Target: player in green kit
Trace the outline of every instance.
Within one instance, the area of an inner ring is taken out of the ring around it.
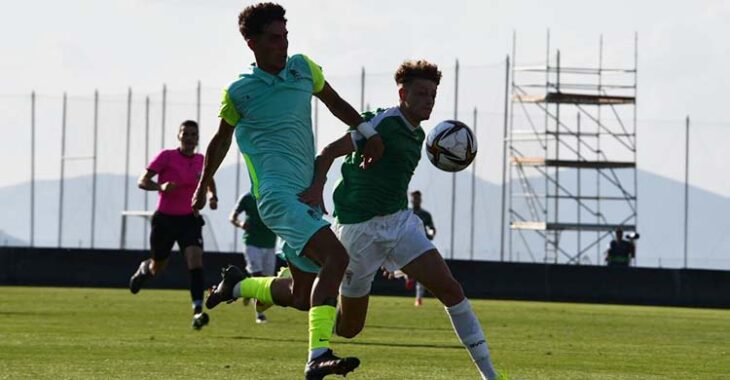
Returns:
[[[237,205],[229,217],[230,222],[235,226],[243,230],[244,254],[246,265],[245,269],[248,275],[253,277],[270,276],[274,275],[276,267],[276,259],[275,252],[277,237],[261,220],[254,196],[250,193],[246,193],[240,197]],[[268,323],[264,313],[256,311],[256,324]],[[245,220],[241,221],[238,216],[242,213],[245,213]],[[248,305],[250,299],[244,299],[244,306]]]
[[[311,95],[317,96],[339,120],[362,132],[368,139],[363,158],[367,166],[375,162],[383,153],[382,140],[372,127],[325,82],[321,68],[304,55],[288,56],[288,35],[284,8],[274,3],[262,3],[247,7],[239,15],[239,29],[257,62],[227,88],[223,97],[219,130],[209,143],[203,173],[192,201],[195,208],[200,210],[205,204],[205,190],[228,151],[234,133],[240,150],[244,157],[262,221],[285,242],[284,250],[292,268],[293,280],[270,277],[248,277],[233,265],[224,269],[222,280],[205,301],[209,310],[220,303],[240,298],[254,298],[265,303],[296,307],[309,312],[309,358],[305,368],[305,378],[319,379],[331,374],[347,374],[359,365],[358,358],[338,358],[328,346],[334,328],[339,287],[349,260],[346,251],[322,216],[322,210],[299,201],[298,195],[313,183],[315,151],[311,122]],[[304,272],[298,268],[316,268],[316,272]]]
[[[326,147],[317,158],[315,180],[310,188],[302,195],[301,200],[316,207],[322,204],[322,195],[327,173],[336,157],[346,156],[341,169],[342,177],[334,191],[335,216],[337,221],[337,232],[351,259],[340,289],[341,299],[338,311],[336,334],[348,338],[354,338],[364,328],[372,281],[382,266],[391,272],[400,269],[411,278],[421,283],[443,303],[458,337],[469,353],[483,379],[495,380],[499,376],[494,370],[485,336],[478,320],[463,292],[461,285],[455,280],[442,257],[426,235],[422,221],[408,206],[407,192],[411,179],[420,159],[425,134],[419,123],[429,119],[434,104],[441,75],[436,65],[422,60],[404,62],[398,69],[395,75],[400,102],[399,106],[376,112],[367,117],[384,142],[385,150],[382,159],[365,171],[360,153],[366,139],[356,129]]]

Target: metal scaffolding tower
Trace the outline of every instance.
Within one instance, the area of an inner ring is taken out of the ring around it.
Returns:
[[[602,262],[602,251],[614,230],[635,231],[638,219],[636,155],[637,36],[634,37],[633,68],[619,68],[603,67],[603,36],[599,43],[598,65],[594,68],[562,65],[559,49],[551,58],[550,39],[548,31],[545,65],[522,67],[515,65],[516,42],[513,42],[513,63],[511,67],[511,105],[505,155],[509,166],[505,180],[508,185],[508,244],[509,260],[520,260],[520,254],[527,253],[534,261],[575,263],[593,263],[591,252],[595,252],[595,264]]]

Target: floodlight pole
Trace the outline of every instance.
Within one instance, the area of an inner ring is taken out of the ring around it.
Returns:
[[[36,122],[35,118],[36,112],[36,95],[34,90],[31,94],[31,179],[30,188],[31,186],[30,195],[30,246],[35,247],[35,136]]]
[[[150,100],[149,96],[146,96],[145,101],[145,142],[144,161],[146,166],[149,162],[149,130],[150,124],[149,120],[150,106]],[[148,223],[144,223],[143,232],[143,247],[146,251],[148,242],[147,235],[148,237]],[[144,195],[144,210],[147,211],[148,207],[149,195],[146,190],[143,195]]]
[[[61,249],[63,232],[63,213],[64,191],[65,167],[65,140],[66,132],[67,110],[67,94],[63,93],[62,111],[61,152],[60,163],[61,165],[60,170],[59,193],[59,206],[58,229],[58,240],[57,245]]]
[[[97,181],[97,166],[98,158],[97,160],[98,146],[98,123],[99,101],[99,93],[96,89],[94,95],[93,133],[93,137],[92,176],[92,188],[91,211],[91,216],[90,247],[93,249],[95,245],[96,209]]]
[[[688,266],[688,218],[689,182],[689,136],[690,120],[689,116],[686,116],[685,125],[685,170],[684,203],[684,266],[685,270]]]
[[[128,90],[127,99],[126,122],[126,131],[125,154],[125,166],[124,189],[124,199],[123,210],[128,210],[129,196],[129,184],[130,148],[131,126],[131,122],[132,92],[131,87]],[[121,249],[124,249],[126,244],[126,218],[123,218],[121,236]]]

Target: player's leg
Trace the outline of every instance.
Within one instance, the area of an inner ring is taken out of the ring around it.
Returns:
[[[203,249],[199,246],[192,245],[187,247],[183,250],[189,272],[190,280],[190,291],[193,308],[193,328],[199,329],[208,324],[209,318],[207,314],[203,312],[203,301],[205,285],[204,282],[203,255]]]
[[[164,270],[167,264],[168,259],[175,242],[175,237],[170,229],[170,222],[166,216],[156,212],[151,219],[151,228],[149,240],[150,242],[150,253],[151,257],[141,262],[136,271],[130,279],[129,286],[130,291],[134,294],[138,293],[144,283],[148,280]]]
[[[483,331],[479,322],[463,292],[461,285],[454,278],[446,263],[430,241],[426,237],[421,220],[410,212],[406,212],[399,226],[391,228],[398,231],[397,243],[386,267],[390,265],[393,269],[400,267],[411,278],[420,283],[444,304],[455,332],[462,343],[469,353],[481,375],[485,379],[496,379],[497,375],[492,364],[488,346]]]
[[[275,248],[260,248],[261,254],[261,267],[260,276],[274,276],[275,272],[276,265],[276,261]],[[266,323],[267,319],[263,311],[264,309],[264,304],[257,301],[255,306],[256,316],[256,323]]]
[[[288,262],[291,276],[281,277],[248,277],[236,267],[232,265],[223,269],[223,279],[210,294],[206,302],[206,306],[211,309],[223,302],[230,302],[240,297],[257,299],[257,309],[260,303],[264,310],[271,305],[286,307],[290,306],[303,311],[309,310],[311,289],[319,271],[320,267],[306,257],[296,255],[289,247],[284,245],[285,257]]]
[[[336,334],[339,336],[350,339],[358,335],[364,327],[366,319],[369,302],[369,294],[361,297],[347,297],[341,294],[340,299],[340,304],[338,308],[338,312],[336,326]]]
[[[203,300],[205,285],[203,267],[203,249],[202,228],[204,224],[202,217],[191,215],[192,216],[179,217],[178,235],[177,243],[184,255],[189,272],[190,280],[190,291],[193,308],[193,328],[200,329],[208,323],[209,319],[207,314],[203,312]]]
[[[349,261],[346,251],[329,226],[323,226],[307,242],[302,252],[304,256],[319,264],[321,268],[313,284],[310,298],[309,321],[309,359],[305,369],[305,377],[310,378],[320,378],[330,374],[347,374],[359,366],[359,359],[353,357],[341,358],[335,356],[330,348],[330,341],[335,325],[337,301],[339,293],[339,287]]]
[[[454,278],[445,262],[437,250],[433,249],[421,255],[403,267],[403,271],[420,283],[443,303],[458,337],[467,350],[484,379],[496,379],[498,375],[493,366],[486,338],[479,321],[464,294],[461,286]]]
[[[263,265],[264,265],[263,249],[253,245],[245,245],[244,255],[246,263],[246,271],[250,277],[263,277],[264,275]],[[254,309],[256,316],[256,323],[266,323],[266,318],[264,314],[258,312]],[[243,298],[243,302],[246,307],[249,303],[251,298]]]
[[[383,264],[388,251],[378,244],[378,231],[373,220],[360,223],[341,225],[337,225],[337,235],[348,253],[350,260],[343,280],[340,286],[340,302],[338,309],[336,328],[337,335],[347,338],[353,338],[361,332],[365,324],[369,302],[369,294],[371,290],[373,280]]]
[[[418,307],[423,305],[423,299],[425,291],[424,287],[420,282],[416,282],[415,287],[415,300],[414,305]]]

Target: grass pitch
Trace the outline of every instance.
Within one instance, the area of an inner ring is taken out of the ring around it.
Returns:
[[[0,379],[302,379],[307,350],[307,314],[289,309],[273,309],[267,313],[270,323],[256,326],[252,309],[243,307],[240,302],[210,310],[211,324],[201,331],[191,331],[189,297],[186,291],[144,290],[134,297],[125,289],[91,289],[0,287]],[[496,366],[507,372],[512,379],[730,379],[730,311],[694,309],[496,301],[473,301],[473,306],[485,328]],[[363,365],[346,379],[478,379],[477,374],[464,348],[458,343],[445,313],[436,300],[427,297],[424,307],[414,308],[410,298],[373,297],[365,331],[353,341],[335,337],[332,345],[338,354],[359,356]]]

